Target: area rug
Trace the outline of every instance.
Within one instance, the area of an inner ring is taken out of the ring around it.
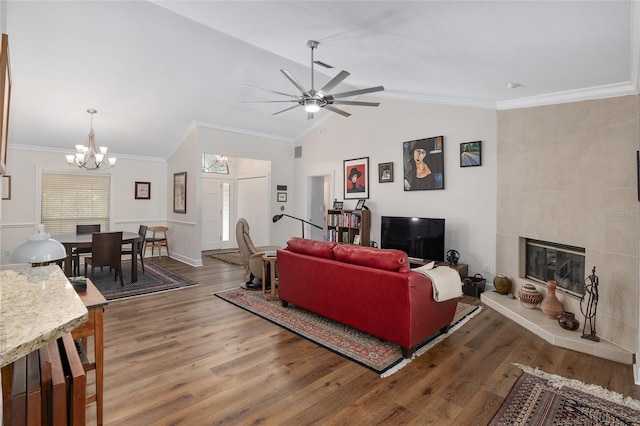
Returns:
[[[92,281],[94,284],[107,300],[113,300],[126,298],[183,288],[196,285],[197,283],[152,262],[145,262],[145,273],[142,273],[142,268],[138,261],[138,279],[136,283],[131,283],[131,261],[122,261],[124,287],[121,285],[119,279],[114,281],[115,272],[109,272],[109,268],[105,267],[103,272],[100,268],[96,268]]]
[[[524,371],[504,401],[498,412],[491,421],[490,425],[613,425],[640,425],[640,401],[616,393],[595,385],[588,385],[576,380],[565,378],[523,365],[515,364]]]
[[[209,253],[205,255],[214,260],[237,266],[244,266],[243,256],[236,250],[232,251],[220,252]]]
[[[265,319],[352,361],[370,369],[384,377],[391,375],[408,364],[411,360],[403,358],[399,345],[385,341],[308,311],[291,304],[286,308],[281,306],[281,302],[277,300],[266,300],[260,291],[255,291],[240,289],[233,289],[213,294],[218,297]],[[480,307],[459,302],[454,319],[454,324],[448,334],[437,333],[425,342],[416,350],[414,357],[422,355],[430,348],[459,328],[471,318],[480,312]]]

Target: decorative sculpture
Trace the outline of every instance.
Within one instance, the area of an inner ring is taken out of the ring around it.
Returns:
[[[582,297],[580,303],[581,312],[585,316],[585,320],[583,328],[583,333],[581,337],[598,343],[601,340],[596,335],[596,315],[598,299],[599,299],[598,288],[599,279],[595,274],[596,267],[594,266],[592,270],[592,274],[585,281],[585,293]],[[585,330],[589,322],[590,329],[590,333],[586,335]],[[585,297],[588,296],[586,300],[586,307],[585,304]]]

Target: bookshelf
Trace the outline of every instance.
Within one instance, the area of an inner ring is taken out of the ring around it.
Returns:
[[[368,246],[370,241],[370,210],[355,210],[329,209],[327,212],[327,223],[326,240],[348,244],[355,244],[364,246]]]

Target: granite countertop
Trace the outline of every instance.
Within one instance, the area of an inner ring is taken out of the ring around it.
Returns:
[[[61,269],[54,265],[13,270],[0,271],[0,367],[7,365],[39,348],[45,344],[60,337],[86,322],[88,315],[87,309]]]

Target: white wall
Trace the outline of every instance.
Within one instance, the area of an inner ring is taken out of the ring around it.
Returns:
[[[1,244],[2,250],[0,261],[3,265],[8,263],[8,252],[34,232],[35,226],[40,220],[40,213],[37,209],[40,197],[38,179],[39,171],[60,171],[88,173],[97,173],[88,171],[82,172],[78,167],[67,165],[63,153],[58,151],[36,150],[9,145],[8,154],[7,174],[12,178],[11,200],[2,200],[2,231]],[[111,170],[113,192],[112,229],[137,232],[139,224],[166,224],[166,162],[157,159],[127,158],[119,157],[116,167]],[[135,181],[151,182],[151,200],[134,200]]]
[[[270,170],[261,170],[253,172],[246,171],[242,162],[238,165],[241,170],[237,172],[236,177],[266,173],[269,183],[269,192],[270,208],[265,213],[269,227],[269,245],[285,246],[289,237],[294,232],[290,229],[291,224],[281,221],[275,224],[271,222],[271,217],[280,212],[280,206],[284,204],[286,213],[290,213],[289,210],[292,203],[290,190],[287,203],[278,203],[276,196],[276,185],[285,185],[289,188],[293,188],[293,142],[257,135],[209,127],[203,124],[197,125],[198,156],[205,152],[216,153],[240,159],[255,159],[268,161],[271,165]],[[256,162],[247,162],[253,166]],[[269,163],[260,163],[264,165]]]
[[[380,242],[380,219],[382,215],[437,217],[446,218],[446,233],[445,250],[454,249],[461,253],[460,262],[469,264],[469,274],[481,273],[491,281],[495,273],[496,187],[496,148],[497,134],[496,111],[482,109],[439,105],[384,99],[379,99],[381,104],[378,108],[350,107],[351,116],[347,118],[333,114],[295,144],[302,146],[302,158],[294,160],[295,211],[304,216],[305,187],[301,184],[309,175],[334,174],[334,198],[343,199],[343,160],[368,156],[371,174],[369,178],[370,198],[366,203],[372,211],[371,239]],[[402,153],[404,141],[412,140],[440,135],[444,136],[445,190],[404,192]],[[482,140],[482,166],[460,168],[459,157],[460,143]],[[390,162],[394,163],[394,183],[378,183],[378,163]],[[355,200],[346,200],[345,208],[355,208]],[[487,264],[491,272],[484,270]]]

